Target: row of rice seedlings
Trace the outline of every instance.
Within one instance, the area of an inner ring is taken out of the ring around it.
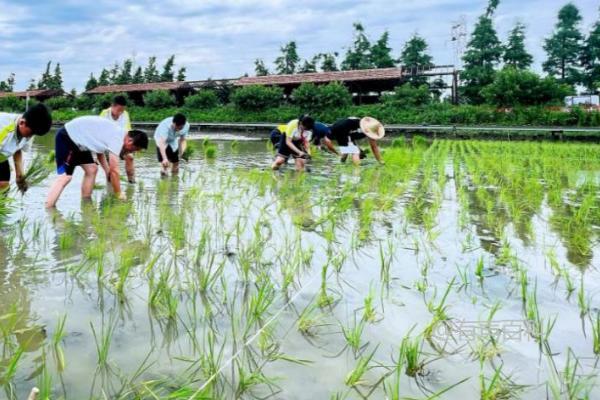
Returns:
[[[547,397],[555,400],[568,399],[592,399],[592,391],[596,385],[597,378],[597,374],[585,374],[581,371],[582,367],[580,362],[573,352],[571,348],[567,348],[567,359],[563,371],[559,372],[555,366],[551,356],[549,356],[550,372],[550,377],[547,382]]]

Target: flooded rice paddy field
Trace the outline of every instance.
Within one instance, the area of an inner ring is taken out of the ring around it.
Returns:
[[[400,139],[386,145],[384,166],[376,166],[371,157],[358,169],[323,154],[316,154],[308,174],[295,174],[291,165],[281,173],[267,170],[273,155],[263,141],[213,141],[217,156],[207,159],[203,149],[209,145],[197,139],[195,153],[176,178],[160,179],[154,149],[136,156],[137,184],[127,187],[129,203],[114,202],[107,194],[102,173],[92,202],[80,202],[81,170],[65,191],[55,212],[45,211],[43,205],[53,174],[23,196],[13,191],[0,230],[0,398],[23,399],[35,385],[50,399],[136,399],[273,398],[277,399],[446,398],[476,399],[525,398],[598,398],[597,378],[600,347],[600,272],[600,145],[580,144],[444,141],[407,143]],[[35,144],[38,153],[51,151],[51,137]]]

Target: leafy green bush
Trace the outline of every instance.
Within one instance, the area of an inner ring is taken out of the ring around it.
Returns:
[[[495,75],[493,83],[487,86],[482,90],[482,94],[488,103],[501,107],[511,107],[523,105],[536,105],[552,103],[556,104],[560,104],[564,98],[571,92],[570,86],[560,84],[552,77],[541,78],[540,76],[533,72],[525,70],[520,70],[510,67],[506,67]]]
[[[143,99],[145,106],[151,109],[158,109],[172,107],[176,104],[175,99],[168,91],[164,90],[157,90],[148,92],[143,96]]]
[[[233,103],[237,109],[244,111],[261,111],[270,108],[274,108],[281,104],[283,96],[283,90],[278,87],[269,87],[254,85],[240,88],[234,91],[231,97]]]
[[[216,94],[213,90],[200,90],[199,92],[193,95],[189,96],[185,99],[184,104],[187,108],[194,109],[210,109],[218,106],[219,100]]]
[[[331,110],[345,109],[351,105],[352,101],[352,96],[346,87],[339,83],[335,82],[325,85],[319,86],[309,83],[304,83],[292,92],[293,103],[297,105],[302,111],[313,114]]]
[[[427,85],[423,85],[416,87],[409,84],[405,84],[395,88],[394,93],[385,97],[384,101],[395,106],[404,108],[409,107],[418,107],[427,105],[432,102],[432,96]]]
[[[79,110],[89,110],[93,109],[96,103],[96,99],[94,96],[88,95],[79,95],[75,100],[75,107]]]
[[[44,104],[53,110],[64,109],[68,109],[73,107],[75,102],[75,99],[70,97],[65,96],[62,96],[58,97],[54,97],[44,101]]]
[[[9,112],[25,112],[25,101],[12,95],[8,95],[10,96],[0,98],[0,111]]]

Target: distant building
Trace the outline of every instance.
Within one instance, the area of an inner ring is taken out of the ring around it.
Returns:
[[[127,85],[113,85],[99,86],[83,93],[87,95],[99,95],[109,93],[126,93],[132,101],[139,105],[143,104],[143,95],[149,92],[159,90],[165,90],[174,95],[178,104],[183,104],[183,99],[195,89],[187,82],[162,82],[160,83],[126,84]]]
[[[55,97],[60,97],[67,94],[62,90],[35,89],[37,90],[33,90],[14,92],[0,92],[0,98],[10,97],[13,96],[21,99],[25,99],[29,98],[31,99],[35,99],[42,102],[48,99]]]
[[[565,105],[568,107],[582,106],[587,107],[600,107],[600,96],[591,94],[589,95],[569,96],[565,97]]]

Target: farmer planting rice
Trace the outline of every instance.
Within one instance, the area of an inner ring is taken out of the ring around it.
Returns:
[[[304,114],[298,119],[290,121],[285,128],[285,132],[281,134],[277,148],[277,153],[276,158],[272,166],[272,170],[277,170],[292,156],[295,161],[296,171],[303,171],[305,168],[306,161],[310,156],[310,148],[309,144],[312,137],[312,129],[314,128],[315,122],[313,118]],[[271,138],[273,139],[273,132]]]
[[[126,131],[105,118],[97,116],[86,116],[77,118],[69,122],[56,133],[55,145],[56,161],[58,177],[50,187],[45,207],[54,207],[63,190],[71,180],[75,167],[81,166],[85,174],[82,184],[82,198],[87,199],[91,197],[98,168],[92,154],[97,152],[99,160],[106,162],[104,153],[108,152],[109,179],[116,197],[122,200],[126,200],[126,195],[120,189],[119,156],[122,160],[127,154],[148,148],[148,138],[145,132],[134,130]]]
[[[179,160],[185,151],[187,144],[186,139],[189,133],[190,126],[185,115],[179,113],[171,117],[164,119],[158,126],[155,131],[154,137],[157,147],[157,157],[160,164],[161,162],[161,176],[167,176],[170,163],[172,174],[177,174],[179,170]]]
[[[108,108],[103,110],[100,114],[100,116],[116,123],[119,127],[128,132],[132,130],[131,122],[129,114],[127,110],[127,99],[122,95],[118,95],[113,98],[112,105]],[[133,154],[129,153],[124,158],[126,171],[129,183],[135,183],[135,178],[134,159]],[[105,158],[101,164],[101,165],[106,175],[108,182],[109,176],[109,167]]]
[[[16,181],[19,188],[23,191],[27,189],[27,184],[24,177],[22,152],[29,149],[34,136],[43,136],[51,129],[52,119],[49,110],[42,104],[37,104],[31,108],[22,115],[6,113],[0,113],[0,190],[8,188],[10,180],[10,174],[9,157],[13,157],[15,169]]]
[[[377,141],[381,139],[385,136],[385,129],[382,123],[375,119],[370,117],[360,118],[350,118],[339,120],[332,125],[330,134],[325,137],[325,143],[328,148],[332,148],[332,141],[335,140],[340,147],[340,153],[342,154],[341,161],[344,163],[350,154],[355,165],[360,165],[360,160],[366,157],[365,153],[357,146],[357,141],[367,138],[376,160],[382,164],[384,163],[381,157],[380,150]]]

